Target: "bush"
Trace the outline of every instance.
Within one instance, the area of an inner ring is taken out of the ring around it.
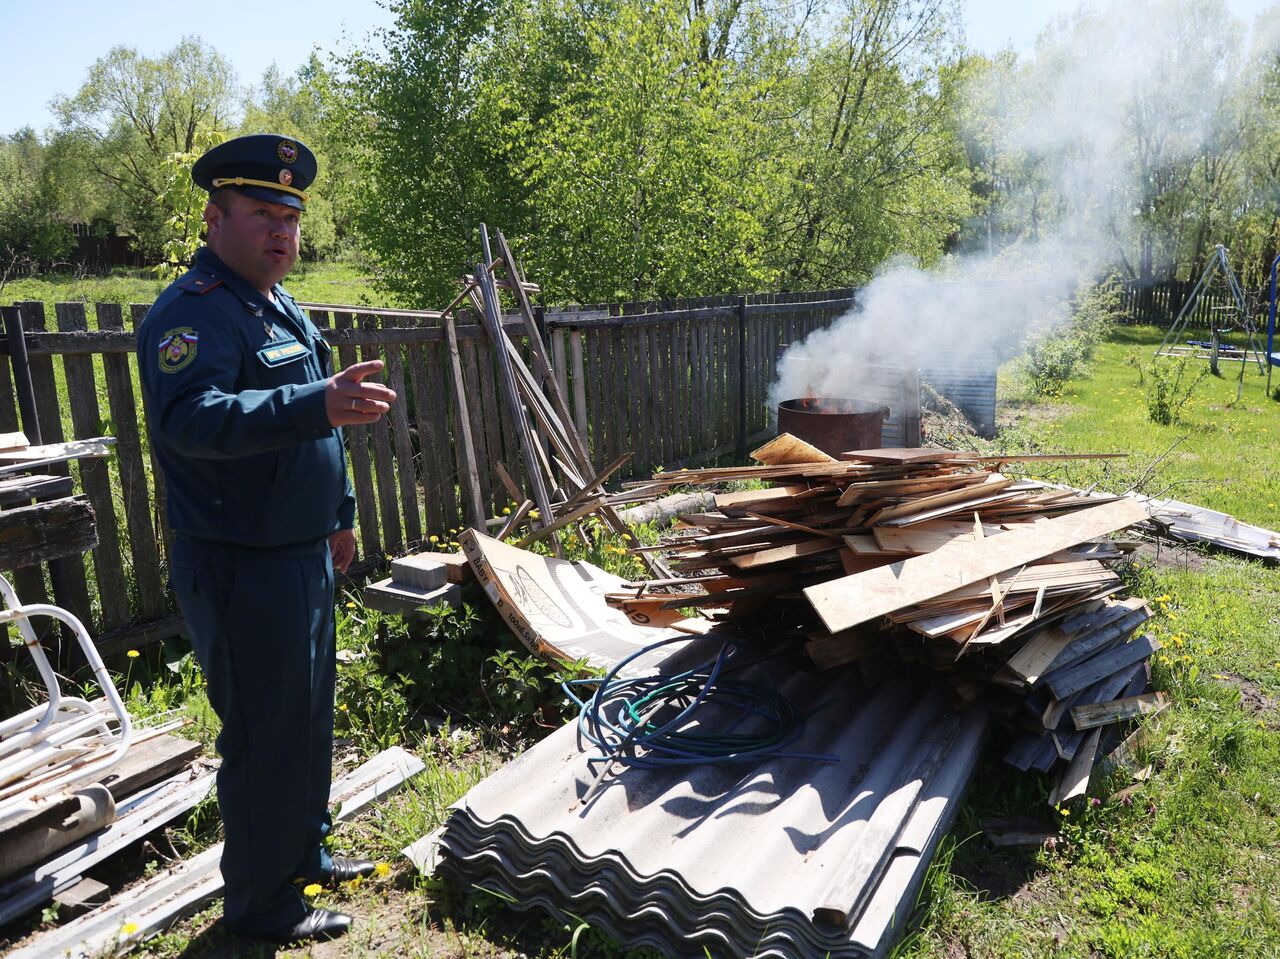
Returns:
[[[1150,420],[1160,425],[1171,425],[1179,420],[1182,412],[1197,387],[1209,374],[1208,367],[1191,357],[1183,356],[1168,362],[1153,361],[1148,368],[1149,378],[1145,399]],[[1193,379],[1189,377],[1188,368],[1194,361],[1199,368]]]
[[[1058,395],[1068,381],[1084,372],[1099,343],[1106,339],[1121,313],[1121,286],[1113,276],[1100,283],[1080,289],[1070,304],[1071,316],[1066,324],[1035,332],[1028,339],[1026,349],[1026,370],[1033,392],[1041,396]]]

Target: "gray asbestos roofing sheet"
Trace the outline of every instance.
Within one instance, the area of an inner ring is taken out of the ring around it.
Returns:
[[[862,956],[882,954],[900,932],[937,843],[946,829],[975,766],[988,717],[980,707],[959,714],[948,708],[944,687],[928,675],[906,675],[873,689],[864,689],[852,671],[839,670],[815,674],[793,673],[780,684],[785,695],[801,708],[827,703],[810,717],[794,752],[834,754],[837,762],[792,758],[658,770],[620,769],[585,805],[582,801],[600,768],[571,723],[472,789],[457,805],[441,837],[441,872],[455,879],[500,890],[523,905],[570,911],[604,927],[626,944],[648,944],[674,955],[703,954],[703,945],[715,956]]]

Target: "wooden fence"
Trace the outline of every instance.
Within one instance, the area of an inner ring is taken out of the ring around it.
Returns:
[[[597,467],[625,451],[635,451],[629,475],[647,475],[654,467],[692,464],[744,448],[768,429],[767,392],[782,350],[845,312],[853,302],[851,289],[804,294],[760,295],[546,311],[541,317],[560,383]],[[118,442],[110,459],[81,461],[73,469],[96,514],[100,543],[85,560],[58,560],[49,570],[55,600],[89,625],[106,655],[175,633],[180,624],[164,588],[171,535],[165,520],[163,480],[150,454],[138,383],[134,333],[148,306],[55,304],[51,316],[42,302],[19,303],[37,423],[21,422],[11,363],[0,361],[0,432],[22,430],[46,443],[111,434]],[[443,328],[435,317],[413,312],[316,306],[306,308],[335,348],[338,367],[374,357],[386,360],[385,380],[401,398],[391,415],[372,425],[345,429],[364,572],[437,536],[445,541],[464,524],[458,486],[460,471],[457,412]],[[482,329],[463,314],[457,332],[484,501],[493,516],[513,498],[500,479],[499,463],[521,483],[519,444],[501,407],[494,348]],[[46,576],[26,570],[16,585],[25,602],[46,599]],[[503,323],[523,345],[523,326],[512,316]],[[0,350],[12,355],[6,336]]]
[[[1196,280],[1166,281],[1144,288],[1134,283],[1126,284],[1122,296],[1124,316],[1132,322],[1139,323],[1168,324],[1175,319],[1196,285]],[[1234,310],[1234,303],[1228,294],[1220,288],[1202,292],[1192,310],[1190,324],[1194,328],[1207,329],[1222,322],[1222,318],[1230,310]],[[1265,330],[1270,291],[1269,287],[1259,290],[1244,290],[1246,302],[1255,312],[1254,321],[1259,330]]]

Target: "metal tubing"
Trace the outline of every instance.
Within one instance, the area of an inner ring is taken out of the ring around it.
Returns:
[[[32,445],[42,445],[42,441],[20,310],[17,306],[0,307],[14,378],[14,383],[24,434]]]

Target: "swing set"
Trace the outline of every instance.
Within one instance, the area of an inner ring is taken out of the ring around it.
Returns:
[[[1195,356],[1208,358],[1212,372],[1217,375],[1220,357],[1241,360],[1237,398],[1243,386],[1244,370],[1252,359],[1260,374],[1266,372],[1268,379],[1267,392],[1270,396],[1271,368],[1280,364],[1280,354],[1275,340],[1277,307],[1277,268],[1280,263],[1280,256],[1271,264],[1270,307],[1265,352],[1253,318],[1260,312],[1259,304],[1249,302],[1230,264],[1226,247],[1218,244],[1199,278],[1156,351],[1155,356]],[[1200,299],[1214,287],[1216,280],[1226,293],[1227,304],[1209,307],[1211,321],[1208,339],[1187,338],[1194,319],[1199,313]],[[1225,338],[1235,332],[1243,332],[1245,340],[1243,347],[1228,343]]]

